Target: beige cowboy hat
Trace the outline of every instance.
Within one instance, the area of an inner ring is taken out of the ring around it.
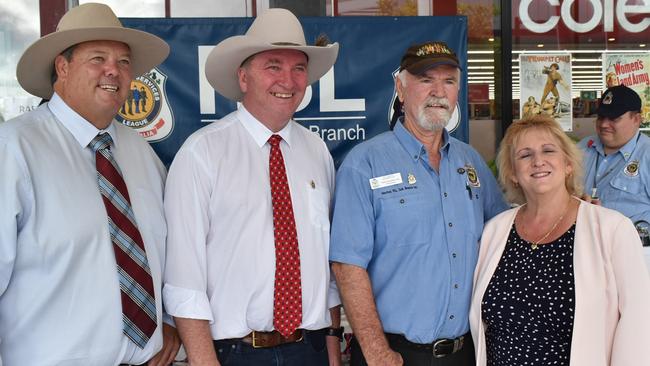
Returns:
[[[243,95],[239,85],[237,73],[238,69],[247,58],[253,55],[264,51],[284,49],[292,49],[304,52],[308,58],[308,83],[312,84],[323,76],[332,66],[335,62],[338,54],[339,44],[335,43],[324,46],[307,46],[302,26],[297,18],[289,10],[278,8],[273,8],[266,11],[255,19],[245,35],[229,37],[215,46],[208,56],[205,68],[206,78],[215,90],[229,99],[239,102]]]
[[[87,3],[69,10],[59,21],[56,31],[41,38],[28,47],[19,60],[16,73],[19,84],[28,92],[41,98],[50,99],[53,93],[51,82],[51,77],[56,56],[71,46],[88,41],[106,40],[123,42],[130,47],[133,78],[144,74],[162,62],[169,53],[169,47],[167,43],[155,35],[142,31],[123,27],[120,21],[109,7],[103,4],[93,3]]]

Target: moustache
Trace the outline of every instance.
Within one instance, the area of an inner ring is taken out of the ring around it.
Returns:
[[[429,97],[426,101],[425,106],[441,106],[447,109],[449,109],[449,102],[447,98]]]

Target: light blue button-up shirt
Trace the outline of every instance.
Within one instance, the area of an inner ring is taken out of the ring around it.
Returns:
[[[596,194],[600,199],[603,206],[619,211],[629,218],[634,222],[641,220],[650,221],[650,138],[638,132],[635,136],[617,152],[609,155],[605,155],[603,144],[597,136],[591,136],[584,139],[579,143],[579,147],[585,152],[584,160],[585,178],[585,192],[591,195],[593,187],[597,189]]]
[[[115,139],[111,150],[128,188],[132,207],[144,245],[154,285],[158,326],[145,348],[140,348],[123,334],[122,312],[119,281],[106,211],[98,188],[95,155],[87,145],[100,131],[71,108],[55,92],[49,103],[0,125],[0,243],[0,365],[64,365],[68,366],[141,364],[152,358],[163,347],[161,287],[165,256],[165,240],[167,229],[163,211],[164,167],[148,143],[128,127],[113,121],[106,130]]]
[[[411,341],[418,343],[429,343],[440,338],[461,336],[469,330],[468,316],[473,274],[478,252],[479,241],[485,221],[507,208],[493,175],[477,152],[469,146],[444,133],[439,173],[430,166],[424,146],[405,129],[400,122],[393,129],[357,146],[350,152],[337,172],[330,253],[330,260],[362,267],[368,271],[379,315],[385,332],[403,334]]]

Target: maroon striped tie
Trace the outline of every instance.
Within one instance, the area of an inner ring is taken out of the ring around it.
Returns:
[[[143,241],[134,216],[128,191],[117,163],[114,159],[110,147],[113,141],[108,133],[103,133],[96,136],[91,142],[89,146],[95,153],[98,184],[108,216],[110,235],[115,255],[120,285],[123,320],[123,333],[137,345],[143,349],[156,328],[156,313],[153,283]]]

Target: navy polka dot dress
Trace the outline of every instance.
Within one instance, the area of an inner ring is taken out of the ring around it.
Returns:
[[[573,252],[575,229],[575,224],[554,242],[541,245],[536,249],[532,249],[530,243],[519,236],[513,225],[501,259],[484,295],[482,302],[482,316],[485,326],[488,366],[530,366],[569,365],[575,304],[575,294],[573,264]]]

